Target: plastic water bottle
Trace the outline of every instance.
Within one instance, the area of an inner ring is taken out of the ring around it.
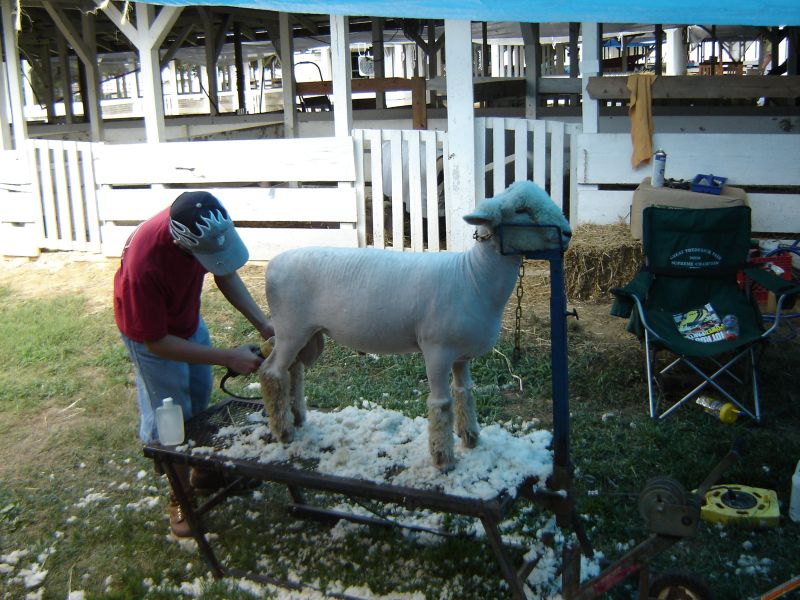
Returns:
[[[696,403],[702,407],[706,412],[715,416],[723,423],[729,424],[736,421],[740,412],[733,403],[716,400],[708,396],[700,396],[696,399]]]
[[[800,462],[799,460],[792,478],[792,484],[789,514],[792,521],[800,523]]]
[[[182,443],[185,437],[183,416],[181,406],[174,403],[172,397],[163,399],[162,406],[156,409],[156,423],[159,442],[163,445],[177,445]]]

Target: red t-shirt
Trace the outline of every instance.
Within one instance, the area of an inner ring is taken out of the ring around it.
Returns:
[[[134,341],[143,342],[156,341],[169,334],[184,338],[190,337],[196,330],[199,323],[201,290],[206,271],[196,259],[176,246],[169,230],[169,207],[143,223],[131,234],[123,251],[121,263],[114,280],[114,309],[116,322],[121,332]]]

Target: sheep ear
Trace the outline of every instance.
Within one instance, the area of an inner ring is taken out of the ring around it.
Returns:
[[[484,213],[472,213],[464,216],[463,219],[469,224],[477,226],[481,225],[489,227],[493,225],[493,220],[489,216]]]

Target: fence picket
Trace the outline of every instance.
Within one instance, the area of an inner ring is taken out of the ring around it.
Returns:
[[[371,159],[372,220],[373,242],[374,247],[379,248],[384,248],[385,244],[384,227],[385,227],[384,218],[383,183],[382,164],[383,157],[382,150],[382,136],[380,130],[370,130],[369,132]],[[359,159],[363,162],[363,156]]]

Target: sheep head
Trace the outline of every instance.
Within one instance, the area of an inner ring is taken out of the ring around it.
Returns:
[[[494,232],[499,225],[546,225],[555,227],[513,227],[503,228],[503,252],[508,253],[518,253],[531,251],[555,249],[566,250],[571,236],[571,227],[559,208],[548,194],[538,185],[530,181],[518,181],[494,197],[482,201],[473,212],[464,216],[466,222],[478,227],[480,235]]]

